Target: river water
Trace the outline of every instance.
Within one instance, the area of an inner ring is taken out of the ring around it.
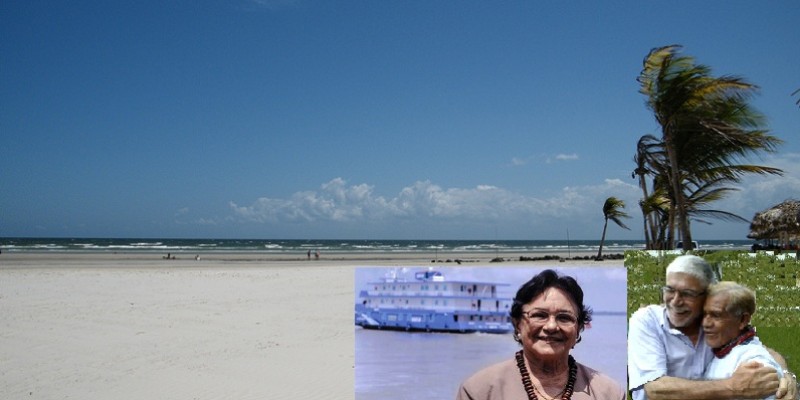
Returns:
[[[461,381],[484,367],[513,357],[513,353],[520,348],[510,334],[479,334],[417,333],[355,329],[355,391],[357,400],[390,400],[453,399]],[[582,341],[571,351],[577,361],[605,373],[618,381],[623,389],[626,381],[627,344],[626,339],[627,324],[626,315],[595,315],[592,327],[582,333]]]

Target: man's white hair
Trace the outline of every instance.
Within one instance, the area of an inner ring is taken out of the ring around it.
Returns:
[[[719,281],[710,264],[700,257],[693,255],[683,255],[674,259],[668,266],[666,270],[666,274],[675,273],[685,273],[694,276],[700,281],[704,288]]]

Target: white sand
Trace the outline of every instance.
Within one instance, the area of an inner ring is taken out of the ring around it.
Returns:
[[[153,254],[68,254],[2,253],[0,261],[0,398],[5,399],[336,399],[354,399],[353,275],[355,266],[431,265],[429,256],[376,255],[347,255],[319,261],[267,255],[239,254],[213,254],[196,261],[193,254],[178,254],[178,260],[164,260]],[[469,255],[451,255],[447,257],[474,260],[465,266],[489,265],[487,256],[482,260]],[[620,261],[602,263],[570,261],[562,265],[619,265]]]

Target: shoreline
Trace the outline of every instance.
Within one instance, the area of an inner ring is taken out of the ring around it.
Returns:
[[[256,252],[171,252],[110,252],[48,251],[44,252],[24,251],[13,251],[0,253],[0,270],[21,267],[42,267],[73,266],[97,267],[110,263],[120,267],[206,267],[213,268],[221,264],[245,265],[271,267],[276,266],[419,266],[460,265],[467,266],[535,265],[543,263],[555,263],[559,265],[585,265],[620,264],[625,256],[621,253],[603,253],[604,261],[594,261],[594,252],[551,252],[531,253],[509,252],[505,253],[449,252],[445,254],[430,252],[349,252],[323,253],[319,259],[309,258],[304,254],[287,254]],[[498,257],[504,261],[493,262]],[[166,259],[167,254],[174,258]]]

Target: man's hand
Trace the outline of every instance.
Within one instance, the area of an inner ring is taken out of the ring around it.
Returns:
[[[779,388],[776,393],[776,400],[795,400],[797,395],[797,383],[795,374],[788,373],[788,371],[784,371],[784,376],[781,378]]]
[[[774,368],[765,366],[757,361],[750,361],[741,365],[736,369],[731,377],[731,388],[737,395],[737,397],[748,398],[763,398],[778,393],[779,385],[779,381],[777,372]],[[790,399],[788,396],[784,399]]]

